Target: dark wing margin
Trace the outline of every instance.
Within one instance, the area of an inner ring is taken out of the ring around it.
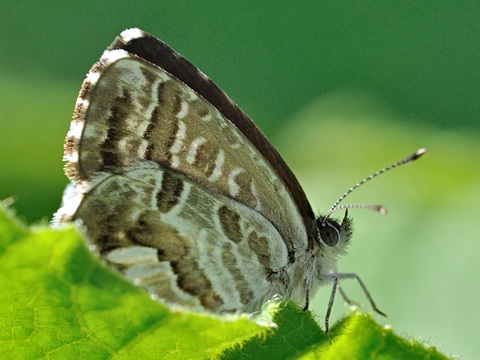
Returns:
[[[214,83],[191,63],[159,39],[139,29],[130,29],[125,31],[109,46],[108,50],[122,49],[134,55],[146,60],[163,69],[192,89],[217,109],[240,130],[243,134],[260,152],[271,165],[287,187],[293,198],[303,218],[308,234],[312,237],[315,224],[315,218],[311,207],[305,194],[296,177],[278,152],[250,118]]]

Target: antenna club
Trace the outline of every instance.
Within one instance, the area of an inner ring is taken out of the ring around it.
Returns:
[[[386,207],[380,205],[379,207],[378,205],[377,211],[382,215],[386,215],[388,212]]]
[[[426,148],[422,148],[418,150],[410,157],[411,161],[412,161],[416,160],[422,156],[427,153],[427,149]]]

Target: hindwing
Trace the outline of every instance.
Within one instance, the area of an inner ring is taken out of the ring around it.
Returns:
[[[193,308],[220,311],[248,310],[263,302],[267,296],[286,292],[288,252],[285,244],[275,227],[252,209],[230,198],[208,191],[178,172],[148,163],[145,167],[126,168],[119,174],[105,173],[95,178],[91,183],[92,189],[86,193],[75,214],[87,227],[89,241],[95,250],[108,264],[124,274],[126,278],[167,302],[185,305]]]

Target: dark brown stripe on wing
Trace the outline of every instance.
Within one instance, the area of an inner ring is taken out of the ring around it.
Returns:
[[[101,147],[101,154],[103,166],[114,166],[121,165],[121,159],[118,155],[122,153],[118,148],[118,144],[120,140],[127,136],[128,132],[126,120],[131,112],[132,104],[132,94],[126,89],[122,89],[122,96],[116,97],[114,102],[110,110],[111,114],[107,120],[108,128],[107,136]]]
[[[159,116],[159,111],[158,106],[153,109],[151,116],[149,120],[149,123],[143,134],[143,137],[148,143],[145,153],[145,157],[147,160],[151,160],[153,152],[155,151],[155,143],[152,139],[152,135],[154,131],[157,126],[161,126],[160,123],[161,119]]]
[[[222,250],[222,262],[224,266],[233,277],[235,286],[240,296],[240,300],[242,304],[246,305],[252,302],[254,295],[249,285],[241,271],[238,266],[237,260],[235,256],[232,252],[232,244],[228,243],[224,243]]]
[[[208,179],[214,173],[216,165],[216,161],[220,150],[218,146],[213,146],[216,144],[205,143],[200,145],[197,149],[195,156],[194,162],[192,165],[202,173],[204,177]]]
[[[196,259],[185,257],[183,259],[175,261],[171,261],[171,266],[173,271],[177,276],[177,284],[180,289],[191,295],[198,297],[202,305],[205,309],[218,312],[223,302],[223,301],[219,295],[213,291],[211,282],[204,274],[202,269],[197,264]],[[161,259],[160,253],[158,258]]]
[[[215,164],[221,150],[218,141],[214,132],[210,133],[204,131],[206,129],[203,118],[206,117],[213,116],[206,107],[203,99],[199,98],[188,102],[188,111],[185,116],[184,120],[186,124],[190,124],[187,128],[187,133],[186,144],[192,144],[200,135],[205,138],[205,142],[203,143],[197,148],[194,161],[192,165],[199,171],[199,175],[203,178],[208,178],[215,172]],[[203,130],[200,134],[195,125],[199,123],[199,128]],[[224,137],[225,133],[220,135]]]
[[[161,190],[157,193],[156,198],[157,206],[159,211],[163,213],[169,212],[174,206],[178,204],[184,187],[183,180],[177,176],[175,176],[169,171],[164,171],[162,179],[162,186]]]
[[[217,212],[222,229],[227,238],[235,243],[239,243],[242,239],[241,229],[240,224],[240,215],[234,211],[230,210],[227,206],[221,206]]]
[[[157,100],[160,106],[164,107],[172,113],[176,114],[180,111],[182,99],[182,94],[178,90],[176,84],[171,81],[163,81],[158,84],[157,90]]]
[[[248,243],[249,247],[256,256],[260,264],[263,265],[266,274],[271,270],[270,265],[271,264],[270,253],[268,246],[268,240],[264,236],[260,236],[253,230],[248,237]]]
[[[153,130],[157,125],[157,121],[155,115],[156,107],[152,113],[152,116],[149,124],[143,135],[143,136],[148,142],[144,155],[146,160],[151,160],[153,154],[155,150],[155,143],[150,140],[151,138],[151,134]]]
[[[208,151],[208,145],[205,143],[201,143],[197,145],[195,155],[191,164],[191,166],[195,166],[195,168],[198,164],[202,164],[203,160],[202,159]],[[204,177],[208,178],[213,172],[211,169],[211,173],[206,172]]]
[[[192,239],[183,236],[173,227],[158,220],[158,212],[152,211],[146,211],[140,215],[136,225],[130,228],[126,235],[132,244],[150,247],[157,250],[157,257],[160,262],[166,262],[170,263],[172,270],[177,276],[177,285],[183,291],[191,295],[199,298],[202,306],[211,311],[218,311],[223,302],[220,296],[213,291],[212,284],[197,263],[198,257],[196,253],[196,245],[192,243]],[[163,294],[158,294],[161,298]]]
[[[236,195],[237,198],[242,199],[245,203],[249,204],[253,204],[257,203],[257,199],[254,196],[251,190],[255,183],[255,177],[251,173],[243,172],[238,174],[235,178],[236,183],[239,185],[239,190]]]
[[[157,98],[158,104],[153,110],[149,120],[149,124],[144,132],[143,136],[148,142],[145,154],[146,159],[170,166],[172,157],[171,149],[177,138],[179,127],[179,122],[175,115],[181,108],[181,95],[176,84],[172,81],[161,81],[157,87]]]

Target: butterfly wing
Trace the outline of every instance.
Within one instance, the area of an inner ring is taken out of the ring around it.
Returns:
[[[114,44],[91,69],[81,89],[65,147],[66,174],[73,181],[64,198],[64,205],[55,215],[55,223],[81,219],[86,228],[90,240],[105,259],[131,279],[168,301],[217,311],[249,308],[274,291],[288,294],[293,275],[287,269],[309,245],[305,217],[293,196],[303,192],[299,186],[293,190],[289,167],[274,168],[272,161],[284,163],[281,157],[270,159],[264,154],[276,152],[250,119],[246,118],[233,122],[206,99],[219,89],[196,69],[197,86],[203,82],[204,92],[195,91],[174,74],[136,54],[120,49]],[[127,43],[131,40],[154,39],[158,48],[163,42],[133,28],[123,33],[115,42]],[[178,63],[187,62],[167,46],[159,56],[176,59]],[[222,92],[225,106],[238,109]],[[261,140],[263,146],[255,146]]]

